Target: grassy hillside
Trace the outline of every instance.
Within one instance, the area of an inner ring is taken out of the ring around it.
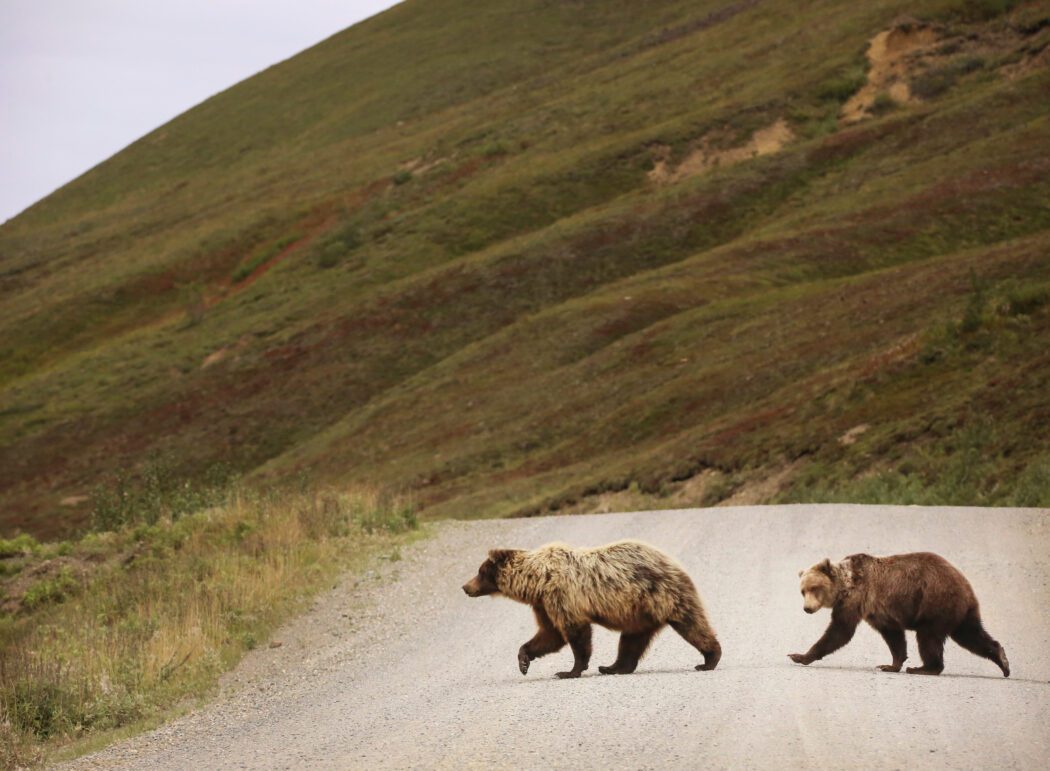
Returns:
[[[127,469],[134,487],[159,457],[175,479],[213,476],[219,466],[252,482],[311,477],[319,483],[379,485],[411,493],[425,516],[500,516],[559,508],[814,499],[1050,504],[1050,75],[1050,3],[1001,0],[855,3],[772,0],[626,2],[410,0],[204,102],[0,227],[0,532],[60,536],[88,524],[96,489]]]

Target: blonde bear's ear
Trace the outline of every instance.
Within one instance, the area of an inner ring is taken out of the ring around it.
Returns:
[[[798,577],[802,577],[805,571],[806,570],[799,570],[798,573]]]

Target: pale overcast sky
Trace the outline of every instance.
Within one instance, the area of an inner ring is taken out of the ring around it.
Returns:
[[[395,4],[394,0],[0,0],[0,223],[9,218],[181,112],[241,80]]]

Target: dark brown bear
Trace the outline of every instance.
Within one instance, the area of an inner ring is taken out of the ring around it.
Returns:
[[[561,649],[568,642],[575,658],[572,670],[556,673],[559,678],[579,677],[588,667],[591,654],[591,623],[622,632],[616,662],[598,669],[603,674],[632,674],[655,634],[667,623],[704,655],[704,663],[696,666],[696,670],[714,670],[722,652],[695,587],[683,568],[667,555],[653,547],[637,541],[622,541],[595,548],[575,548],[562,544],[551,544],[532,551],[492,550],[474,578],[461,587],[468,596],[502,595],[532,606],[539,628],[536,635],[520,647],[517,658],[521,674],[526,674],[532,660]]]
[[[864,554],[851,555],[835,565],[828,559],[800,573],[805,612],[812,613],[822,608],[832,608],[831,623],[821,638],[804,654],[788,654],[793,661],[807,665],[839,649],[850,641],[860,620],[866,621],[882,635],[892,653],[892,664],[879,666],[881,671],[898,672],[907,658],[905,630],[915,630],[923,667],[907,667],[907,673],[938,675],[944,670],[943,650],[948,635],[962,647],[997,664],[1006,678],[1010,675],[1009,664],[1003,647],[986,632],[982,625],[978,602],[970,584],[960,571],[940,556],[932,553],[913,553],[879,558]]]

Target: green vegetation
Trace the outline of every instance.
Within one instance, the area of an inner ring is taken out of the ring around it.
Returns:
[[[220,675],[249,650],[263,643],[282,621],[305,606],[305,600],[330,585],[336,572],[359,567],[378,557],[393,559],[417,526],[411,505],[370,494],[265,494],[232,490],[219,506],[157,519],[146,513],[120,529],[94,533],[60,547],[22,538],[2,543],[8,574],[0,580],[5,611],[0,616],[0,765],[11,767],[33,763],[62,746],[80,747],[90,738],[159,718],[186,700],[210,693]],[[169,495],[163,510],[174,513],[183,502]]]
[[[127,470],[119,470],[111,481],[97,486],[91,495],[92,511],[92,528],[97,531],[109,531],[136,524],[154,525],[162,519],[177,521],[181,516],[219,504],[225,500],[227,490],[232,480],[229,470],[223,465],[213,466],[196,479],[180,479],[165,459],[155,456],[145,462],[135,480]]]
[[[950,0],[945,3],[941,3],[933,17],[949,21],[978,22],[990,20],[1005,14],[1020,4],[1022,0]]]
[[[985,64],[984,60],[977,56],[968,56],[957,59],[946,64],[934,67],[913,78],[910,83],[910,90],[913,95],[921,99],[927,100],[938,97],[953,87],[960,78],[972,72],[980,70]]]
[[[300,469],[309,468],[319,483],[411,491],[423,517],[515,515],[586,505],[587,499],[632,490],[629,506],[654,497],[678,504],[849,496],[985,503],[1037,500],[1049,447],[1045,398],[1049,373],[1050,119],[1046,13],[1028,4],[882,0],[858,4],[736,0],[576,3],[491,0],[482,13],[464,0],[410,0],[222,93],[157,130],[0,228],[0,534],[73,539],[88,530],[174,520],[227,488],[206,476],[220,463],[241,485],[294,485]],[[923,100],[879,106],[854,125],[839,119],[842,105],[866,82],[868,41],[906,15],[937,21],[901,76]],[[952,482],[966,426],[989,443],[971,479]],[[163,456],[169,479],[191,480],[182,504],[149,464]],[[754,157],[741,149],[774,133],[783,145]],[[689,483],[705,470],[719,475],[706,487]]]
[[[867,79],[867,61],[862,59],[835,73],[819,85],[817,94],[820,99],[838,104],[844,103],[858,91],[865,83]]]

